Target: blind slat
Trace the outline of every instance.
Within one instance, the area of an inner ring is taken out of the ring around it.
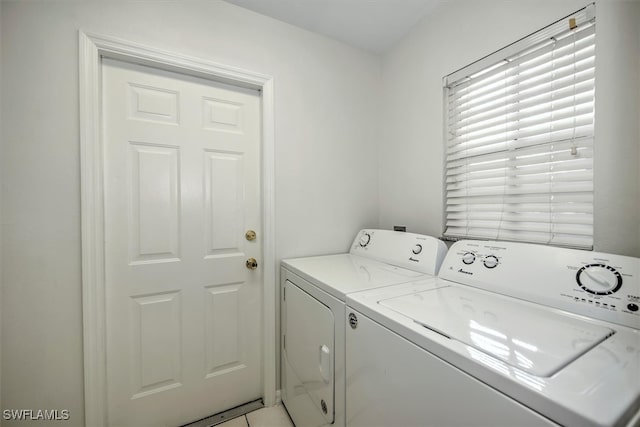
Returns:
[[[446,223],[452,227],[461,228],[480,228],[489,230],[508,231],[539,232],[552,232],[566,234],[591,235],[592,223],[587,224],[555,223],[524,222],[520,221],[512,221],[498,220],[494,221],[484,220],[470,220],[466,221],[458,220],[450,220]]]
[[[537,203],[521,203],[509,205],[486,203],[469,203],[462,205],[448,205],[446,211],[452,215],[463,213],[469,214],[485,212],[492,213],[502,212],[505,213],[536,213],[540,212],[547,213],[565,213],[569,214],[576,213],[593,213],[593,207],[591,203],[583,202],[558,202],[549,201]]]
[[[576,50],[554,51],[551,45],[548,50],[553,56],[549,58],[546,52],[541,52],[539,56],[528,58],[530,59],[525,65],[521,61],[506,63],[503,68],[492,71],[492,78],[477,82],[468,85],[464,85],[454,88],[450,91],[449,96],[456,99],[469,98],[475,96],[480,96],[492,90],[502,87],[507,83],[511,85],[521,83],[533,77],[539,77],[552,70],[560,70],[566,67],[572,67],[584,60],[592,60],[594,48],[594,44],[589,44],[585,47],[576,46]],[[582,40],[582,42],[589,42],[590,40]]]
[[[587,213],[577,213],[557,212],[549,213],[539,212],[517,213],[489,212],[460,212],[448,214],[448,219],[453,221],[455,220],[464,222],[469,221],[476,221],[480,220],[489,221],[504,221],[520,223],[525,222],[531,222],[549,224],[553,223],[560,224],[580,224],[593,225],[593,217]]]
[[[514,205],[528,203],[543,203],[551,201],[555,203],[593,203],[593,193],[566,193],[550,194],[524,194],[496,195],[476,197],[447,198],[447,206],[452,205],[457,205],[464,206],[474,204],[500,204],[503,210],[509,209],[508,205]]]
[[[480,114],[475,114],[473,120],[468,119],[452,122],[449,131],[458,133],[462,130],[467,131],[472,131],[498,123],[502,123],[506,120],[518,120],[520,115],[535,114],[543,113],[562,109],[577,103],[593,102],[594,96],[592,85],[584,85],[574,92],[572,86],[567,90],[557,91],[547,94],[547,99],[534,98],[526,101],[521,101],[512,105],[505,106]]]
[[[514,186],[500,186],[490,187],[470,188],[459,190],[452,190],[447,192],[449,198],[461,197],[495,195],[528,194],[551,193],[564,193],[587,192],[593,192],[593,187],[592,182],[579,182],[577,183],[558,183],[530,184]]]
[[[551,182],[579,182],[577,181],[587,182],[591,182],[592,170],[585,170],[583,171],[577,171],[558,173],[553,173],[517,176],[518,177],[508,176],[498,178],[466,180],[461,180],[449,183],[446,186],[447,191],[460,190],[472,188],[477,188],[501,186],[513,186],[526,185]]]
[[[456,110],[448,109],[448,120],[462,123],[466,120],[475,120],[481,117],[482,114],[494,113],[495,111],[507,108],[518,108],[524,105],[525,106],[537,105],[541,98],[553,99],[555,97],[560,97],[575,93],[579,93],[586,90],[593,90],[594,73],[585,74],[576,77],[571,81],[568,80],[561,83],[557,82],[540,87],[535,91],[530,91],[526,93],[512,93],[505,97],[491,103],[487,103],[465,110],[458,109]]]
[[[501,230],[487,229],[474,229],[451,227],[447,229],[446,237],[459,238],[468,238],[497,240],[518,241],[581,248],[589,248],[593,246],[593,236],[543,232]]]
[[[514,102],[532,96],[541,94],[559,88],[567,87],[583,81],[587,81],[593,79],[595,74],[593,61],[580,65],[576,71],[571,66],[556,73],[549,73],[541,78],[534,78],[530,79],[525,82],[515,82],[506,87],[502,90],[497,90],[490,94],[485,96],[464,101],[460,103],[452,101],[448,110],[450,116],[461,115],[468,110],[473,110],[490,105],[502,104],[509,101]]]
[[[511,121],[505,124],[471,134],[464,134],[460,136],[452,136],[451,142],[453,143],[448,149],[449,153],[474,150],[484,150],[488,146],[494,143],[521,139],[527,137],[549,133],[571,128],[593,124],[593,105],[590,103],[576,106],[561,112],[535,116],[517,121]]]
[[[544,164],[528,165],[518,168],[509,168],[505,167],[492,169],[486,169],[474,172],[463,172],[455,173],[456,169],[451,169],[451,173],[447,174],[446,181],[448,183],[459,181],[476,180],[488,179],[492,178],[508,176],[513,177],[522,177],[528,175],[535,175],[543,173],[564,172],[581,171],[593,168],[593,159],[589,158],[579,158],[572,160],[568,160],[554,164]]]
[[[592,140],[584,138],[578,142],[571,140],[562,141],[551,144],[533,144],[529,146],[525,146],[518,150],[501,149],[501,150],[479,156],[464,158],[452,159],[447,162],[447,169],[454,168],[465,167],[467,172],[482,170],[492,169],[496,167],[522,167],[542,163],[557,162],[579,158],[593,158]],[[572,154],[571,149],[576,145],[576,155]]]

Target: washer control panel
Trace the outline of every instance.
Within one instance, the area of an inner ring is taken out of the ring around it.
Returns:
[[[350,253],[356,255],[374,259],[379,261],[427,274],[436,275],[447,252],[447,248],[444,242],[431,236],[387,230],[371,229],[363,229],[356,236],[351,246]]]
[[[596,252],[512,242],[478,241],[463,240],[455,243],[448,252],[439,274],[441,278],[565,310],[640,329],[640,258],[636,258]]]

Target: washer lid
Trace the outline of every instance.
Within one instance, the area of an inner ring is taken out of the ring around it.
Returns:
[[[378,303],[411,319],[415,322],[450,339],[456,340],[533,375],[545,377],[551,376],[614,333],[612,329],[592,324],[564,314],[515,299],[470,288],[458,286],[445,286],[412,294],[382,300]]]

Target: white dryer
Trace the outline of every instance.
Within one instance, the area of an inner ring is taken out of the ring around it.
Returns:
[[[360,231],[355,238],[349,253],[283,260],[281,268],[281,378],[282,400],[292,419],[297,427],[318,427],[332,424],[341,427],[345,425],[344,337],[345,311],[345,297],[351,293],[435,276],[446,253],[446,244],[432,237],[417,234],[370,229]]]
[[[437,277],[347,296],[346,377],[347,426],[525,426],[640,426],[640,259],[601,253],[506,242],[459,241],[451,247]]]

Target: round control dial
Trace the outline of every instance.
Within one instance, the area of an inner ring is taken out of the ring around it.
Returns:
[[[417,254],[416,255],[421,253],[423,248],[421,244],[416,244],[412,250],[413,254]]]
[[[483,263],[485,267],[491,269],[496,267],[499,263],[498,259],[496,256],[490,255],[486,257],[485,256]]]
[[[592,294],[599,295],[609,295],[614,293],[619,290],[622,285],[622,278],[619,272],[612,267],[604,264],[588,264],[579,269],[576,275],[576,279],[579,286],[586,291]]]
[[[463,254],[462,258],[462,262],[465,264],[469,265],[473,263],[475,261],[476,257],[476,255],[475,254],[471,252],[466,252],[468,253]]]
[[[365,247],[370,243],[371,237],[369,233],[363,233],[359,240],[359,244],[361,247]]]

